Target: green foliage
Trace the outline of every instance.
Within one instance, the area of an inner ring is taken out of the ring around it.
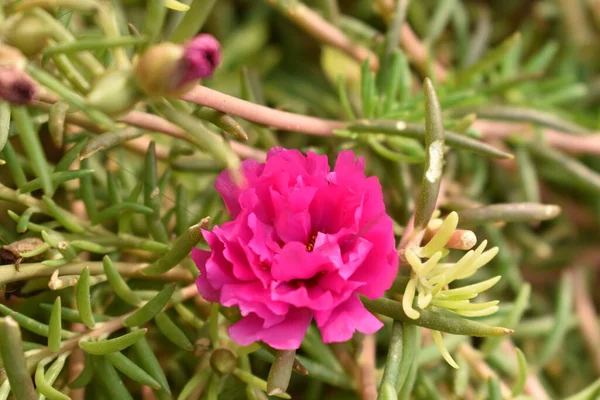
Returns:
[[[0,75],[16,70],[24,83],[31,80],[36,96],[23,104],[9,104],[5,90],[15,81],[0,77],[0,242],[0,344],[0,399],[67,399],[77,389],[85,389],[86,398],[141,398],[150,389],[158,399],[294,397],[312,399],[422,399],[451,397],[592,399],[599,394],[600,352],[595,275],[584,271],[597,263],[600,185],[598,95],[600,11],[596,2],[536,1],[473,2],[464,0],[390,1],[203,1],[11,0],[0,3]],[[379,177],[400,248],[400,273],[385,298],[361,300],[386,326],[373,336],[356,335],[346,344],[324,344],[312,325],[298,351],[279,351],[262,344],[241,347],[230,340],[225,328],[239,317],[237,310],[209,303],[198,295],[194,280],[199,273],[188,255],[193,247],[206,248],[201,230],[228,220],[226,210],[212,186],[218,173],[226,167],[238,181],[241,159],[264,160],[267,149],[278,145],[332,155],[348,147],[366,158],[368,173]],[[184,42],[202,30],[216,35],[223,45],[223,62],[212,78],[202,81],[202,92],[178,93],[169,98],[143,95],[131,75],[138,56],[156,42]],[[464,242],[478,236],[500,249],[495,258],[480,247],[459,258],[455,250],[471,250]]]

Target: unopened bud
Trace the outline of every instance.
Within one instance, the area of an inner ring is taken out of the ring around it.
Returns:
[[[141,89],[149,95],[164,96],[174,96],[184,93],[192,88],[199,79],[211,76],[221,60],[221,47],[219,43],[213,36],[206,34],[201,34],[183,45],[167,42],[154,46],[147,51],[138,59],[134,71],[136,81]]]
[[[221,62],[221,47],[219,42],[212,35],[206,34],[200,34],[184,45],[184,61],[186,73],[184,77],[185,82],[210,77]]]
[[[87,96],[87,104],[109,115],[116,115],[124,113],[131,109],[136,102],[140,99],[140,93],[129,71],[114,70],[107,73],[98,79],[91,91]]]
[[[3,33],[7,43],[18,49],[27,56],[32,56],[41,52],[47,45],[50,34],[46,24],[42,23],[37,17],[25,14],[26,15],[16,15],[10,18],[6,21]]]
[[[210,364],[212,368],[216,373],[224,375],[233,372],[237,366],[237,360],[235,355],[229,350],[224,348],[220,348],[215,350],[212,354],[210,360]]]
[[[134,70],[134,76],[137,83],[142,90],[150,95],[162,95],[176,93],[183,77],[183,72],[179,66],[183,57],[184,50],[182,46],[169,42],[165,42],[152,47],[139,57]]]
[[[6,68],[0,67],[0,99],[7,102],[15,104],[23,105],[31,103],[37,96],[37,83],[22,70],[12,67]]]
[[[477,238],[474,232],[467,230],[457,229],[452,234],[444,246],[449,249],[470,250],[477,242]],[[439,230],[443,221],[440,219],[434,219],[429,224],[423,238],[425,242],[429,242]]]

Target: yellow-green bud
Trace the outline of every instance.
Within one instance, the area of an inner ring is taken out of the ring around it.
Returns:
[[[220,348],[215,350],[212,354],[210,360],[210,364],[213,370],[218,374],[224,375],[230,373],[234,371],[237,365],[237,360],[235,355],[229,350],[224,348]]]
[[[138,59],[134,71],[134,75],[137,83],[144,92],[153,96],[174,96],[184,93],[189,90],[200,80],[211,76],[220,63],[222,57],[220,42],[210,34],[200,34],[184,44],[162,43],[151,48]]]
[[[24,14],[26,15],[16,15],[8,19],[3,30],[3,34],[7,43],[19,49],[24,54],[29,57],[33,56],[41,52],[47,45],[50,34],[46,24],[42,22],[35,16]]]
[[[184,48],[180,45],[174,43],[166,42],[152,47],[139,57],[134,69],[134,77],[140,89],[149,95],[154,96],[175,95],[185,93],[196,83],[180,86],[184,73],[180,66],[184,53]]]
[[[113,70],[106,73],[96,81],[86,100],[87,104],[109,115],[117,115],[122,114],[130,110],[137,101],[142,97],[133,79],[130,71]]]

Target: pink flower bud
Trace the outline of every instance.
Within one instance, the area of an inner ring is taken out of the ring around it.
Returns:
[[[202,78],[210,77],[221,61],[222,56],[220,43],[211,34],[200,34],[185,44],[184,51],[183,62],[185,66],[185,74],[183,80],[184,83]]]
[[[0,99],[10,103],[22,105],[31,103],[37,96],[37,84],[22,70],[15,68],[4,68],[0,67]]]
[[[167,42],[153,46],[140,57],[134,69],[134,77],[141,90],[150,95],[173,96],[183,93],[191,89],[198,79],[210,77],[221,60],[221,48],[219,43],[212,35],[202,34],[183,45]]]

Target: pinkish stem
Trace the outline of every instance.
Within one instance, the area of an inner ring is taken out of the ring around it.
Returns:
[[[118,120],[124,122],[130,125],[153,131],[161,132],[182,140],[189,141],[189,138],[183,130],[176,125],[158,116],[138,111],[132,111]],[[255,149],[235,141],[230,141],[231,148],[236,154],[242,158],[253,158],[263,162],[266,157],[265,151]]]
[[[181,99],[194,103],[209,107],[263,125],[278,129],[303,133],[319,136],[330,136],[334,130],[342,128],[346,123],[340,121],[328,120],[281,111],[236,98],[208,88],[203,86],[198,85],[188,92],[181,96]]]
[[[571,153],[578,154],[587,154],[600,155],[600,136],[594,134],[577,136],[556,130],[552,129],[543,129],[542,134],[545,141],[552,147]],[[533,140],[534,134],[529,123],[495,121],[482,119],[474,122],[472,127],[478,130],[483,134],[483,139],[487,141],[498,139],[504,140],[514,135],[524,136]]]
[[[586,344],[597,372],[600,373],[600,327],[597,321],[597,314],[589,290],[586,280],[585,271],[583,268],[573,268],[571,272],[574,295],[576,313],[579,320],[579,328]]]
[[[339,49],[357,61],[362,63],[368,59],[372,70],[377,70],[379,67],[379,61],[376,55],[368,49],[354,43],[339,29],[330,23],[313,10],[296,0],[288,0],[284,2],[277,0],[266,0],[270,5],[278,10],[304,30],[318,40],[329,45]]]

